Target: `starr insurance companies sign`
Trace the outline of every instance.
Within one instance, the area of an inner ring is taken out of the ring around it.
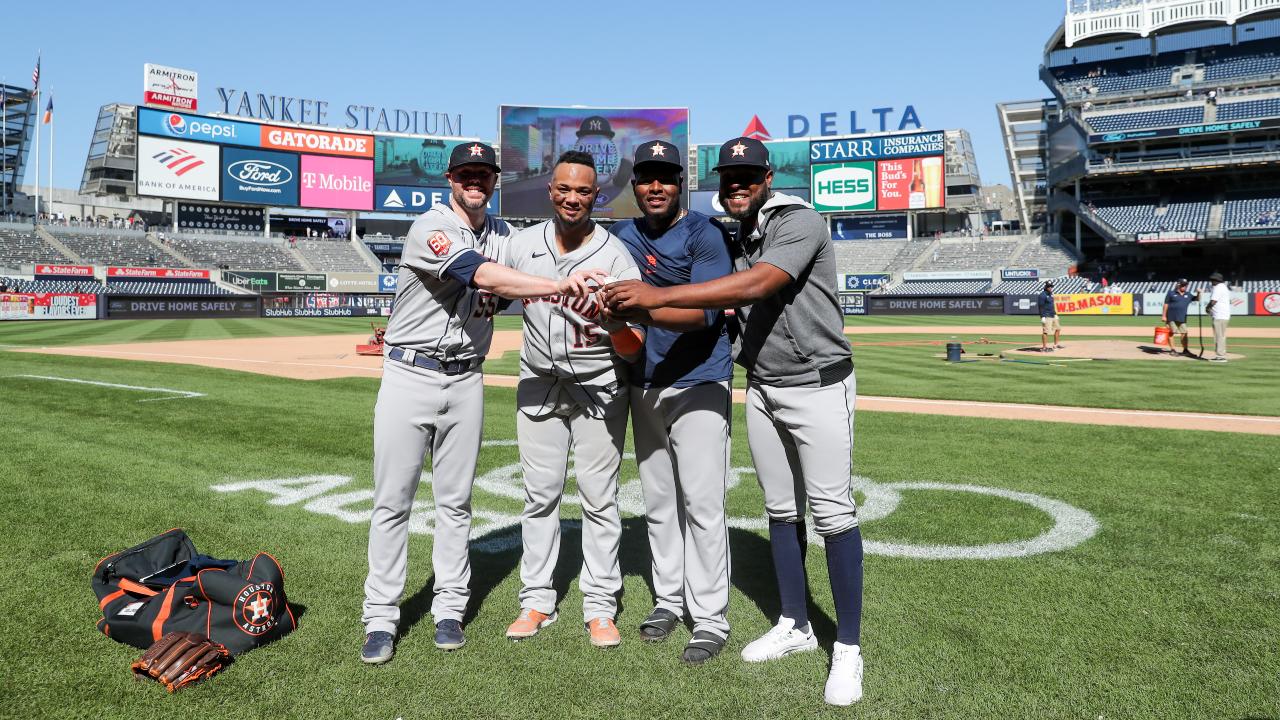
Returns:
[[[193,71],[147,63],[144,67],[144,104],[191,111],[197,110],[198,73]]]

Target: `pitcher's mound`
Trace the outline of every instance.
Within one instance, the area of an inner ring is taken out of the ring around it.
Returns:
[[[1033,357],[1045,360],[1091,359],[1096,360],[1147,360],[1197,362],[1203,362],[1213,355],[1212,348],[1207,348],[1204,360],[1193,355],[1169,355],[1167,347],[1156,346],[1149,342],[1126,340],[1083,340],[1073,341],[1068,339],[1063,342],[1065,348],[1043,353],[1039,345],[1026,346],[1004,351],[1006,355],[1014,356]],[[1233,361],[1244,359],[1244,355],[1228,354],[1228,359]],[[1198,353],[1198,342],[1194,343],[1193,353]]]

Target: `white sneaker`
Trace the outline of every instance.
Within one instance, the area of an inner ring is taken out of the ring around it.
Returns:
[[[776,625],[766,633],[743,648],[742,657],[745,662],[763,662],[783,657],[792,653],[815,650],[819,646],[811,628],[802,632],[795,628],[793,619],[781,617]]]
[[[859,645],[846,645],[836,641],[833,651],[831,667],[824,691],[824,699],[826,703],[839,706],[846,706],[858,701],[862,697],[863,661]]]

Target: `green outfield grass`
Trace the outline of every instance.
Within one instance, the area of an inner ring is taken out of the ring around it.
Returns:
[[[365,668],[357,659],[368,525],[305,509],[308,501],[273,505],[264,491],[216,492],[210,487],[240,481],[338,474],[352,479],[326,496],[371,488],[371,415],[377,380],[295,381],[219,370],[99,359],[0,353],[0,403],[9,422],[0,438],[7,546],[0,585],[0,650],[9,670],[0,674],[6,716],[27,718],[262,717],[385,718],[749,717],[980,718],[1263,718],[1280,716],[1280,620],[1276,578],[1280,560],[1280,497],[1274,483],[1280,438],[870,413],[859,414],[854,470],[871,479],[879,499],[889,483],[949,483],[1031,493],[1089,512],[1101,530],[1081,544],[1052,553],[998,560],[914,559],[868,554],[863,642],[867,662],[865,699],[853,709],[827,709],[820,701],[834,618],[820,547],[807,556],[822,651],[751,667],[736,656],[778,613],[766,537],[760,532],[733,529],[732,635],[726,655],[697,670],[678,664],[681,640],[651,647],[634,633],[651,600],[643,520],[629,515],[623,537],[622,646],[609,652],[591,649],[580,626],[578,530],[567,530],[558,577],[563,619],[532,640],[513,646],[501,634],[517,611],[518,550],[473,551],[475,599],[466,648],[448,655],[433,649],[428,616],[431,536],[412,536],[406,630],[393,663]],[[139,653],[94,631],[98,610],[88,579],[98,558],[174,526],[185,527],[203,552],[239,558],[267,549],[283,562],[290,600],[303,611],[297,633],[241,658],[223,674],[170,697],[157,684],[131,681],[128,665]],[[896,511],[863,524],[868,544],[977,545],[1030,539],[1054,525],[1052,517],[1021,502],[971,492],[902,489]],[[514,391],[486,390],[487,440],[514,440]],[[139,403],[154,393],[15,377],[39,375],[206,393],[205,397]],[[728,502],[732,517],[761,519],[761,494],[745,471]],[[491,475],[518,462],[514,446],[485,448],[478,470]],[[476,508],[513,516],[519,500],[482,488]],[[733,465],[750,468],[739,406],[734,425]],[[477,541],[513,546],[514,531],[477,526]],[[623,466],[624,496],[634,499],[635,464]]]

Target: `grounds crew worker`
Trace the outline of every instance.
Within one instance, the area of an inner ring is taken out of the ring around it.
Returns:
[[[1174,290],[1169,291],[1166,295],[1162,309],[1162,319],[1166,324],[1170,333],[1169,338],[1170,354],[1178,355],[1175,345],[1175,335],[1181,335],[1182,341],[1182,354],[1189,354],[1188,343],[1187,320],[1188,310],[1193,297],[1188,291],[1189,282],[1185,279],[1179,279]]]
[[[1231,315],[1231,299],[1229,287],[1220,273],[1214,272],[1209,278],[1213,284],[1209,302],[1205,309],[1212,319],[1215,347],[1215,355],[1210,358],[1210,362],[1223,363],[1228,362],[1227,353],[1227,331]]]
[[[850,485],[855,385],[851,354],[836,293],[836,259],[826,221],[807,202],[771,191],[773,176],[766,147],[759,141],[741,136],[721,146],[716,171],[720,173],[719,198],[727,213],[741,224],[731,248],[736,273],[706,282],[658,288],[639,281],[616,283],[605,289],[609,304],[621,311],[670,307],[690,309],[737,309],[736,361],[748,371],[746,426],[753,460],[764,494],[782,613],[777,625],[741,651],[746,662],[762,662],[819,647],[807,615],[804,557],[806,501],[813,514],[817,534],[823,538],[837,619],[837,635],[823,699],[832,704],[847,705],[861,698],[863,663],[859,643],[862,601],[863,544]]]
[[[1054,348],[1062,349],[1060,342],[1061,325],[1057,313],[1053,293],[1054,286],[1052,281],[1045,281],[1043,292],[1037,296],[1037,303],[1042,325],[1042,352],[1052,352]],[[1052,348],[1048,344],[1048,337],[1052,333],[1054,341]]]
[[[587,283],[607,276],[603,271],[584,270],[559,280],[526,275],[503,265],[510,229],[506,223],[485,213],[500,171],[493,147],[477,142],[454,147],[446,175],[452,191],[448,205],[437,203],[414,222],[407,237],[400,265],[397,296],[385,335],[384,373],[374,410],[374,503],[368,547],[369,573],[366,580],[363,617],[366,633],[360,659],[376,665],[392,659],[406,577],[408,523],[426,452],[432,455],[432,490],[435,506],[432,566],[436,577],[431,611],[436,624],[435,645],[443,650],[459,649],[466,642],[461,625],[470,593],[469,536],[471,517],[471,495],[483,424],[483,376],[480,367],[490,346],[498,296],[515,299],[556,294],[581,297],[592,292]]]

